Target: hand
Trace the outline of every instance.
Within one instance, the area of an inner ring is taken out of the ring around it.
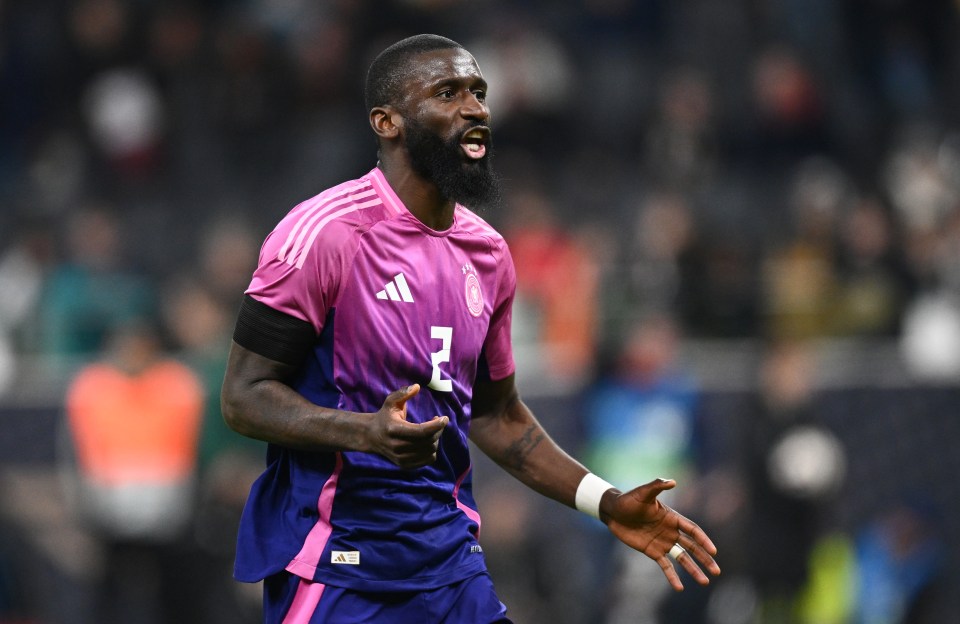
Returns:
[[[385,400],[382,408],[374,414],[374,424],[371,433],[370,450],[381,455],[402,468],[413,469],[428,465],[436,460],[440,437],[449,420],[446,416],[437,416],[425,423],[411,423],[407,421],[406,401],[419,393],[420,387],[417,383],[393,392]]]
[[[671,586],[679,592],[684,587],[668,554],[674,544],[679,544],[686,552],[680,554],[676,560],[699,584],[705,585],[710,582],[700,565],[713,575],[719,575],[720,569],[713,557],[717,552],[715,545],[698,525],[657,500],[659,494],[676,486],[676,481],[658,479],[625,493],[620,493],[615,490],[607,491],[601,503],[601,516],[611,532],[624,543],[654,560],[661,568]]]

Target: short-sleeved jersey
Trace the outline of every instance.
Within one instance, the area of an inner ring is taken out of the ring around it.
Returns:
[[[255,581],[284,569],[304,578],[361,590],[413,590],[446,585],[486,569],[478,542],[480,519],[471,491],[471,466],[467,438],[470,424],[472,389],[477,377],[499,380],[515,371],[510,342],[510,316],[516,281],[512,260],[503,238],[477,215],[457,205],[452,226],[443,232],[429,229],[406,209],[377,168],[362,178],[336,186],[295,207],[266,239],[247,294],[264,304],[312,324],[318,338],[293,380],[293,388],[315,404],[355,412],[377,412],[390,392],[417,382],[422,390],[407,403],[407,420],[421,423],[441,414],[451,420],[441,436],[437,461],[418,470],[401,469],[379,455],[352,451],[307,452],[269,445],[266,472],[254,483],[241,521],[235,570],[238,580]]]

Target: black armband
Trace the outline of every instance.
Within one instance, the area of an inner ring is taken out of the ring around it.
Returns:
[[[235,329],[233,339],[237,344],[266,358],[291,365],[299,365],[313,346],[317,337],[313,326],[308,322],[272,308],[246,294],[241,304]]]

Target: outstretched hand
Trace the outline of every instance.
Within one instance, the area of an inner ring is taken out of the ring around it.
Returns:
[[[414,384],[393,392],[387,396],[381,409],[374,414],[373,427],[370,433],[370,450],[383,456],[400,467],[407,469],[419,468],[436,461],[440,437],[449,420],[447,416],[435,416],[432,420],[422,423],[412,423],[407,420],[406,402],[418,393],[420,389],[419,384]]]
[[[684,587],[668,553],[677,544],[684,550],[676,555],[675,559],[701,586],[710,583],[704,569],[712,575],[719,575],[720,569],[713,557],[717,552],[715,545],[701,528],[695,523],[659,501],[657,497],[664,491],[674,488],[676,484],[674,480],[657,479],[625,493],[609,492],[604,497],[614,495],[611,501],[603,500],[601,517],[613,534],[624,543],[654,560],[661,568],[671,586],[679,592]]]

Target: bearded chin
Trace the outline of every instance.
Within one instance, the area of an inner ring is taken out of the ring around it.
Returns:
[[[475,211],[499,206],[501,199],[501,189],[499,176],[494,172],[491,164],[492,146],[488,145],[488,155],[477,161],[465,161],[458,138],[444,142],[442,138],[414,122],[407,124],[406,145],[414,171],[424,178],[433,182],[442,197],[465,206]]]

